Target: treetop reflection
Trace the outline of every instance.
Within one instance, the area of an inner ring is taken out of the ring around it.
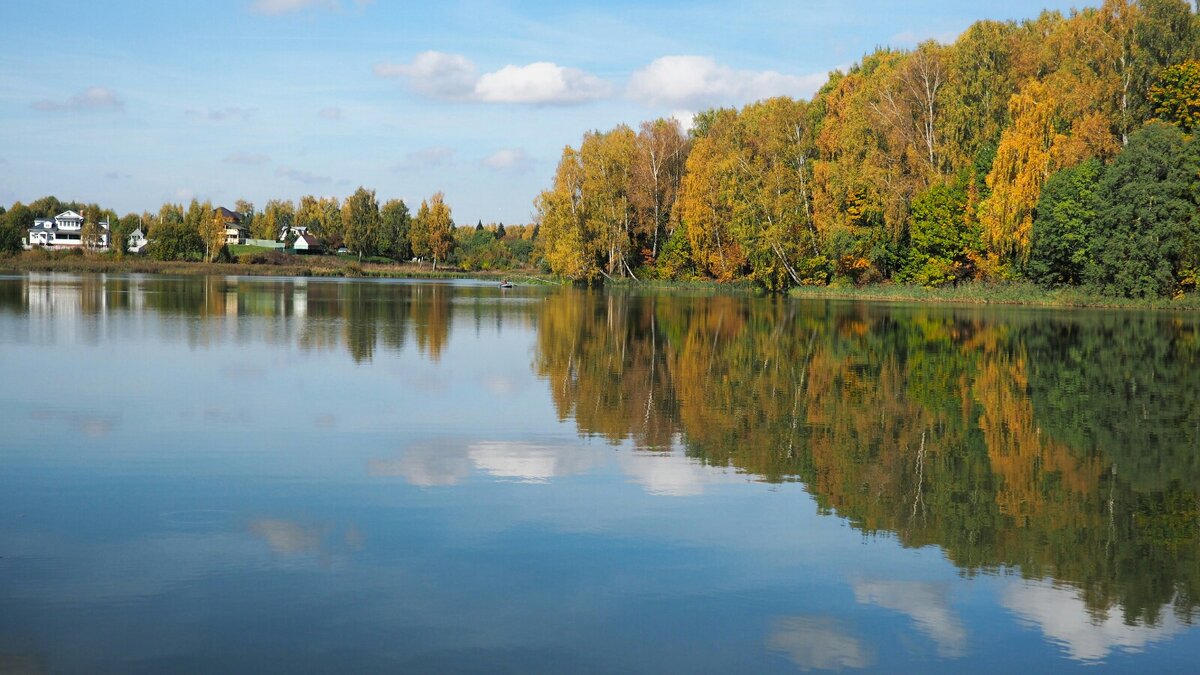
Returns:
[[[198,347],[250,340],[293,344],[304,350],[345,349],[353,362],[368,365],[382,352],[413,349],[432,362],[443,358],[453,331],[510,326],[536,330],[530,367],[544,381],[559,419],[573,423],[579,434],[652,451],[679,445],[696,460],[768,481],[801,481],[825,513],[836,514],[864,533],[893,535],[906,546],[938,545],[966,575],[1012,568],[1030,579],[1051,579],[1074,586],[1099,622],[1116,610],[1126,623],[1192,622],[1200,595],[1200,355],[1200,337],[1194,317],[1135,312],[1062,312],[893,306],[765,298],[701,297],[528,288],[502,297],[491,286],[223,278],[31,277],[0,284],[0,311],[27,315],[31,342],[43,331],[74,331],[98,341],[109,313],[157,313],[163,333]],[[453,486],[476,467],[492,475],[536,482],[587,467],[584,456],[566,460],[541,447],[478,443],[453,456],[435,447],[369,466],[376,475],[400,475],[420,485]],[[857,592],[873,603],[891,607],[907,597],[932,598],[927,587],[896,589],[865,582]],[[805,618],[782,623],[774,646],[797,657],[808,652],[794,637]],[[816,661],[851,665],[867,658],[850,646]],[[953,631],[936,633],[940,649],[954,654],[962,640]],[[933,604],[916,622],[953,626]]]

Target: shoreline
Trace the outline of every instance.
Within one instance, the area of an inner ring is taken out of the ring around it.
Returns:
[[[536,270],[489,270],[465,271],[455,268],[440,268],[434,271],[429,264],[360,262],[332,256],[294,257],[287,262],[273,263],[165,261],[129,256],[120,259],[103,255],[69,255],[33,256],[19,254],[11,256],[0,256],[0,273],[49,272],[82,273],[118,273],[192,276],[223,275],[274,277],[379,278],[436,279],[501,279],[507,277],[527,279],[546,284],[559,283],[551,279],[540,278]]]
[[[466,271],[455,268],[432,269],[424,264],[363,262],[330,256],[299,257],[277,264],[272,263],[164,261],[129,256],[119,259],[101,255],[18,255],[0,256],[0,273],[47,272],[156,274],[189,276],[224,275],[288,277],[439,279],[493,279],[512,278],[544,285],[565,285],[571,282],[550,277],[532,269]],[[865,286],[803,286],[790,288],[783,296],[795,299],[824,300],[854,300],[875,302],[1075,308],[1200,311],[1200,293],[1191,293],[1179,298],[1132,299],[1097,295],[1079,288],[1045,289],[1026,282],[996,283],[974,282],[958,286],[935,288],[897,284],[876,284]],[[727,293],[744,295],[764,293],[761,288],[746,282],[722,283],[709,280],[653,280],[635,281],[622,279],[604,286],[616,290],[634,290]]]
[[[992,283],[974,282],[957,286],[933,288],[898,284],[877,284],[860,287],[821,287],[811,286],[795,287],[786,292],[789,297],[799,299],[829,299],[900,303],[972,305],[1049,308],[1164,310],[1169,311],[1200,311],[1200,293],[1191,293],[1177,299],[1163,298],[1136,299],[1098,295],[1079,288],[1046,289],[1027,282]]]

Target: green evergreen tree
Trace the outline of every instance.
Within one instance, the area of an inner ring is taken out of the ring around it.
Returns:
[[[1084,276],[1092,287],[1105,294],[1130,297],[1170,296],[1177,291],[1189,268],[1194,270],[1196,260],[1184,257],[1196,235],[1197,191],[1200,185],[1200,162],[1195,145],[1178,127],[1155,121],[1130,136],[1129,143],[1105,172],[1100,184],[1093,252]]]

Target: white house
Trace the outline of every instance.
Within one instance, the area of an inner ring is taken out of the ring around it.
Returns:
[[[82,231],[85,217],[69,209],[51,219],[35,219],[33,227],[29,229],[24,246],[26,248],[42,247],[59,249],[83,247]],[[100,231],[98,241],[95,247],[99,250],[108,249],[109,224],[106,220],[98,223]]]
[[[323,248],[318,240],[314,237],[306,233],[301,233],[294,242],[292,248],[297,253],[317,253],[322,252]]]
[[[243,215],[224,207],[218,207],[214,209],[214,213],[218,216],[225,226],[225,238],[226,244],[234,245],[239,244],[245,244],[249,234],[249,228],[243,222]]]
[[[126,250],[132,253],[141,253],[144,249],[148,242],[143,230],[139,227],[130,234],[127,243]]]
[[[279,241],[286,242],[291,239],[295,239],[307,234],[308,230],[307,226],[299,226],[292,225],[280,229]]]

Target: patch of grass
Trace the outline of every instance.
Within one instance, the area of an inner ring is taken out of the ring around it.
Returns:
[[[245,255],[270,251],[281,250],[276,248],[256,246],[241,244],[227,245],[228,252],[236,258]]]
[[[1200,309],[1200,295],[1194,293],[1178,298],[1135,299],[1104,296],[1077,288],[1045,289],[1027,282],[994,283],[974,282],[955,286],[936,288],[899,284],[878,284],[862,286],[797,287],[789,291],[790,297],[817,299],[849,299],[900,302],[923,302],[969,304],[993,304],[1056,307],[1088,307],[1193,310]]]

